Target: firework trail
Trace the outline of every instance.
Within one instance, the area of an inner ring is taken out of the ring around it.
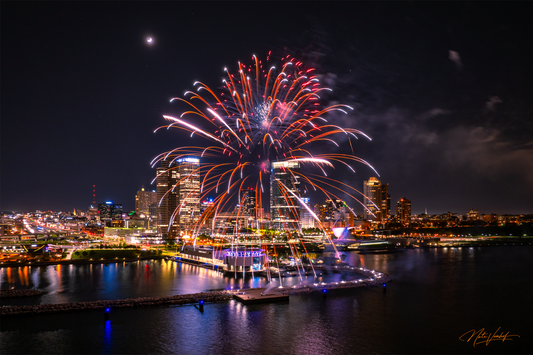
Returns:
[[[233,75],[226,69],[221,89],[216,92],[201,82],[195,82],[196,91],[186,91],[183,98],[176,97],[171,100],[186,103],[189,108],[178,117],[163,115],[169,123],[155,130],[177,128],[203,138],[210,143],[204,146],[181,146],[157,156],[152,162],[153,167],[162,160],[170,160],[170,167],[175,160],[187,157],[202,158],[201,173],[200,199],[216,194],[214,201],[202,214],[192,229],[193,236],[208,219],[230,208],[236,200],[242,205],[241,190],[252,187],[255,191],[256,210],[261,209],[270,179],[270,167],[273,162],[287,162],[282,169],[300,181],[306,190],[322,191],[328,199],[338,198],[337,193],[346,194],[364,206],[355,195],[362,194],[357,190],[327,176],[327,169],[346,168],[353,172],[352,163],[362,163],[373,169],[365,160],[349,154],[321,153],[325,144],[337,145],[335,135],[344,135],[351,139],[360,136],[368,138],[364,133],[352,128],[345,128],[329,123],[327,117],[329,113],[336,111],[346,114],[352,107],[341,104],[323,106],[321,95],[332,90],[322,86],[313,68],[306,69],[302,62],[288,56],[282,59],[279,67],[271,66],[261,61],[254,55],[252,65],[238,64],[238,71]],[[274,178],[271,182],[278,184],[279,191],[289,205],[301,203],[300,197],[295,195],[290,186],[286,186]],[[303,174],[299,168],[307,166],[319,170],[321,174]],[[314,219],[320,222],[315,214],[309,210]],[[296,208],[288,208],[295,215]],[[180,213],[178,207],[173,215]]]

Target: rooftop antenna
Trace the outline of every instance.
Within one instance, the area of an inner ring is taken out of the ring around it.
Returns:
[[[95,191],[95,185],[93,185],[93,206],[97,205],[96,204]]]

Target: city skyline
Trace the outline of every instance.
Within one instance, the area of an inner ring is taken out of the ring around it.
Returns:
[[[96,185],[96,201],[119,201],[128,212],[135,208],[135,193],[143,186],[152,191],[156,186],[149,184],[156,172],[148,164],[160,151],[174,148],[177,142],[196,143],[188,134],[151,132],[163,122],[162,114],[178,114],[181,108],[167,100],[191,89],[195,79],[217,84],[225,65],[234,70],[237,60],[245,61],[253,54],[264,58],[271,49],[277,56],[288,53],[302,59],[305,65],[316,67],[322,81],[332,88],[336,98],[356,108],[347,119],[335,116],[327,118],[367,133],[374,141],[361,139],[353,144],[355,154],[373,165],[379,173],[378,180],[387,182],[393,204],[403,196],[412,201],[413,214],[454,212],[465,213],[473,208],[483,213],[532,213],[533,171],[532,125],[528,122],[531,70],[528,65],[532,52],[522,46],[531,35],[526,21],[510,20],[525,15],[528,4],[438,4],[338,4],[346,11],[312,4],[300,11],[305,15],[268,34],[261,34],[250,24],[249,41],[217,34],[198,34],[194,40],[186,40],[178,34],[193,28],[200,15],[212,30],[223,24],[237,31],[236,24],[218,21],[219,5],[203,9],[193,3],[178,6],[184,15],[179,24],[165,20],[178,5],[158,5],[136,4],[125,18],[117,21],[122,6],[112,3],[103,13],[101,4],[23,4],[7,3],[3,5],[2,172],[0,210],[86,210],[93,200],[92,185]],[[358,190],[369,177],[376,176],[370,169],[358,164],[355,175],[340,177]],[[212,47],[204,49],[201,44],[209,38]],[[247,10],[229,5],[239,15]],[[335,40],[341,32],[351,39]],[[28,21],[16,21],[24,14]],[[363,207],[354,206],[361,215]],[[163,29],[162,23],[173,23]],[[242,15],[246,23],[253,21]]]

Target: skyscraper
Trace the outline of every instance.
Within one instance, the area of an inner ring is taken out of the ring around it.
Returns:
[[[390,195],[388,192],[389,183],[386,184],[382,184],[381,189],[381,219],[384,221],[391,218],[391,199]]]
[[[241,214],[248,217],[255,218],[257,217],[256,194],[254,189],[251,188],[241,189]]]
[[[144,187],[139,191],[137,193],[135,199],[135,210],[137,214],[143,213],[147,215],[149,214],[150,205],[157,202],[157,195],[156,191],[145,191]]]
[[[311,208],[311,202],[309,197],[302,197],[301,199],[303,203],[302,204],[300,210],[300,224],[301,228],[307,229],[308,228],[314,228],[315,226],[315,221],[313,217],[309,211],[305,206],[307,206],[310,210]]]
[[[175,238],[177,235],[177,222],[175,219],[169,229],[169,222],[172,215],[178,204],[178,191],[176,190],[176,186],[178,179],[178,173],[175,169],[169,170],[169,160],[162,160],[160,166],[156,170],[156,190],[158,205],[157,211],[159,232],[166,238]]]
[[[398,202],[397,200],[396,209],[396,217],[399,223],[405,224],[409,224],[410,223],[411,215],[411,201],[405,198],[401,198]]]
[[[179,196],[178,205],[178,210],[173,218],[178,220],[178,225],[181,232],[190,232],[197,221],[200,214],[200,160],[197,158],[183,158],[176,160],[176,162],[178,169],[178,192]]]
[[[363,191],[364,197],[364,204],[365,208],[363,214],[364,219],[374,221],[382,221],[382,184],[378,179],[374,177],[370,177],[369,180],[364,181]]]
[[[157,170],[157,199],[159,204],[158,211],[158,218],[160,231],[165,237],[174,238],[181,234],[191,231],[199,216],[200,212],[200,202],[199,198],[200,184],[200,161],[196,158],[182,158],[174,161],[170,164],[169,160],[162,160],[161,165]]]
[[[270,206],[271,222],[275,228],[281,228],[298,229],[298,225],[300,214],[300,203],[295,196],[301,197],[299,189],[300,183],[298,175],[300,167],[298,162],[273,162],[271,166],[270,195]]]

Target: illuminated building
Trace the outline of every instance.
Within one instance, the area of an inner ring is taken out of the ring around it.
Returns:
[[[149,216],[150,205],[157,203],[157,195],[156,191],[145,191],[144,187],[139,191],[137,193],[135,199],[135,210],[137,214],[143,213]]]
[[[314,212],[320,221],[324,221],[327,213],[327,206],[324,204],[315,204],[314,208]]]
[[[298,229],[298,223],[300,215],[300,203],[296,196],[300,197],[299,187],[300,185],[299,177],[296,175],[299,173],[300,167],[298,162],[273,162],[271,166],[270,197],[270,207],[271,221],[274,228],[293,229]]]
[[[389,184],[382,184],[381,189],[381,216],[382,220],[386,220],[391,218],[391,199],[390,195],[388,191]]]
[[[200,184],[200,160],[196,158],[183,158],[172,161],[172,165],[168,160],[162,160],[161,165],[157,170],[156,186],[157,200],[159,204],[158,211],[158,219],[159,229],[162,234],[170,238],[174,238],[191,230],[198,218],[200,213],[200,202],[199,198]]]
[[[409,224],[410,223],[411,215],[411,201],[405,198],[401,198],[398,202],[397,200],[396,209],[396,217],[399,223],[405,224]]]
[[[323,207],[321,212],[323,216],[322,222],[327,222],[334,221],[335,219],[335,214],[338,209],[342,203],[342,200],[335,200],[335,201],[328,199]]]
[[[194,246],[186,245],[177,252],[176,260],[190,260],[204,264],[209,264],[216,266],[223,267],[224,271],[229,273],[240,272],[255,272],[262,271],[267,261],[267,257],[264,251],[259,248],[246,248],[226,249],[222,250],[210,247]]]
[[[338,199],[337,207],[334,214],[335,222],[334,226],[343,227],[350,227],[354,225],[355,215],[346,203],[347,202]]]
[[[248,217],[255,218],[257,217],[256,198],[255,190],[251,188],[249,188],[241,190],[241,199],[242,203],[241,208],[241,213]]]
[[[472,209],[471,210],[467,212],[467,220],[478,220],[480,219],[479,212],[478,210]]]
[[[156,195],[156,202],[149,205],[149,217],[151,218],[155,218],[156,222],[157,221],[158,211],[157,213],[158,208],[157,197],[157,192]]]
[[[122,219],[122,205],[120,204],[115,204],[111,201],[107,201],[107,202],[99,204],[98,205],[98,213],[100,217],[100,220],[118,220]]]
[[[300,224],[301,228],[307,229],[310,228],[314,228],[315,226],[315,221],[309,210],[305,207],[306,205],[309,209],[311,205],[309,197],[302,197],[301,199],[303,203],[300,209]]]
[[[175,215],[175,219],[178,219],[178,224],[181,232],[185,232],[190,231],[198,219],[200,214],[200,160],[197,158],[184,158],[176,160],[179,174],[179,181],[177,185],[179,196],[178,205],[179,211]]]
[[[333,199],[327,199],[324,204],[320,205],[319,204],[315,205],[315,213],[321,222],[324,227],[329,228],[338,227],[343,226],[341,227],[348,226],[351,222],[352,226],[353,224],[354,215],[348,206],[343,200],[339,199],[331,200]]]
[[[366,208],[364,209],[363,216],[365,220],[378,221],[382,221],[382,184],[378,179],[374,177],[370,177],[369,180],[364,181],[363,191],[364,197],[364,205]]]
[[[158,204],[157,214],[159,231],[165,237],[175,238],[177,234],[177,220],[169,227],[170,218],[177,206],[178,198],[178,193],[175,187],[178,180],[178,173],[175,169],[169,170],[169,160],[162,160],[160,166],[156,170],[156,192]]]

